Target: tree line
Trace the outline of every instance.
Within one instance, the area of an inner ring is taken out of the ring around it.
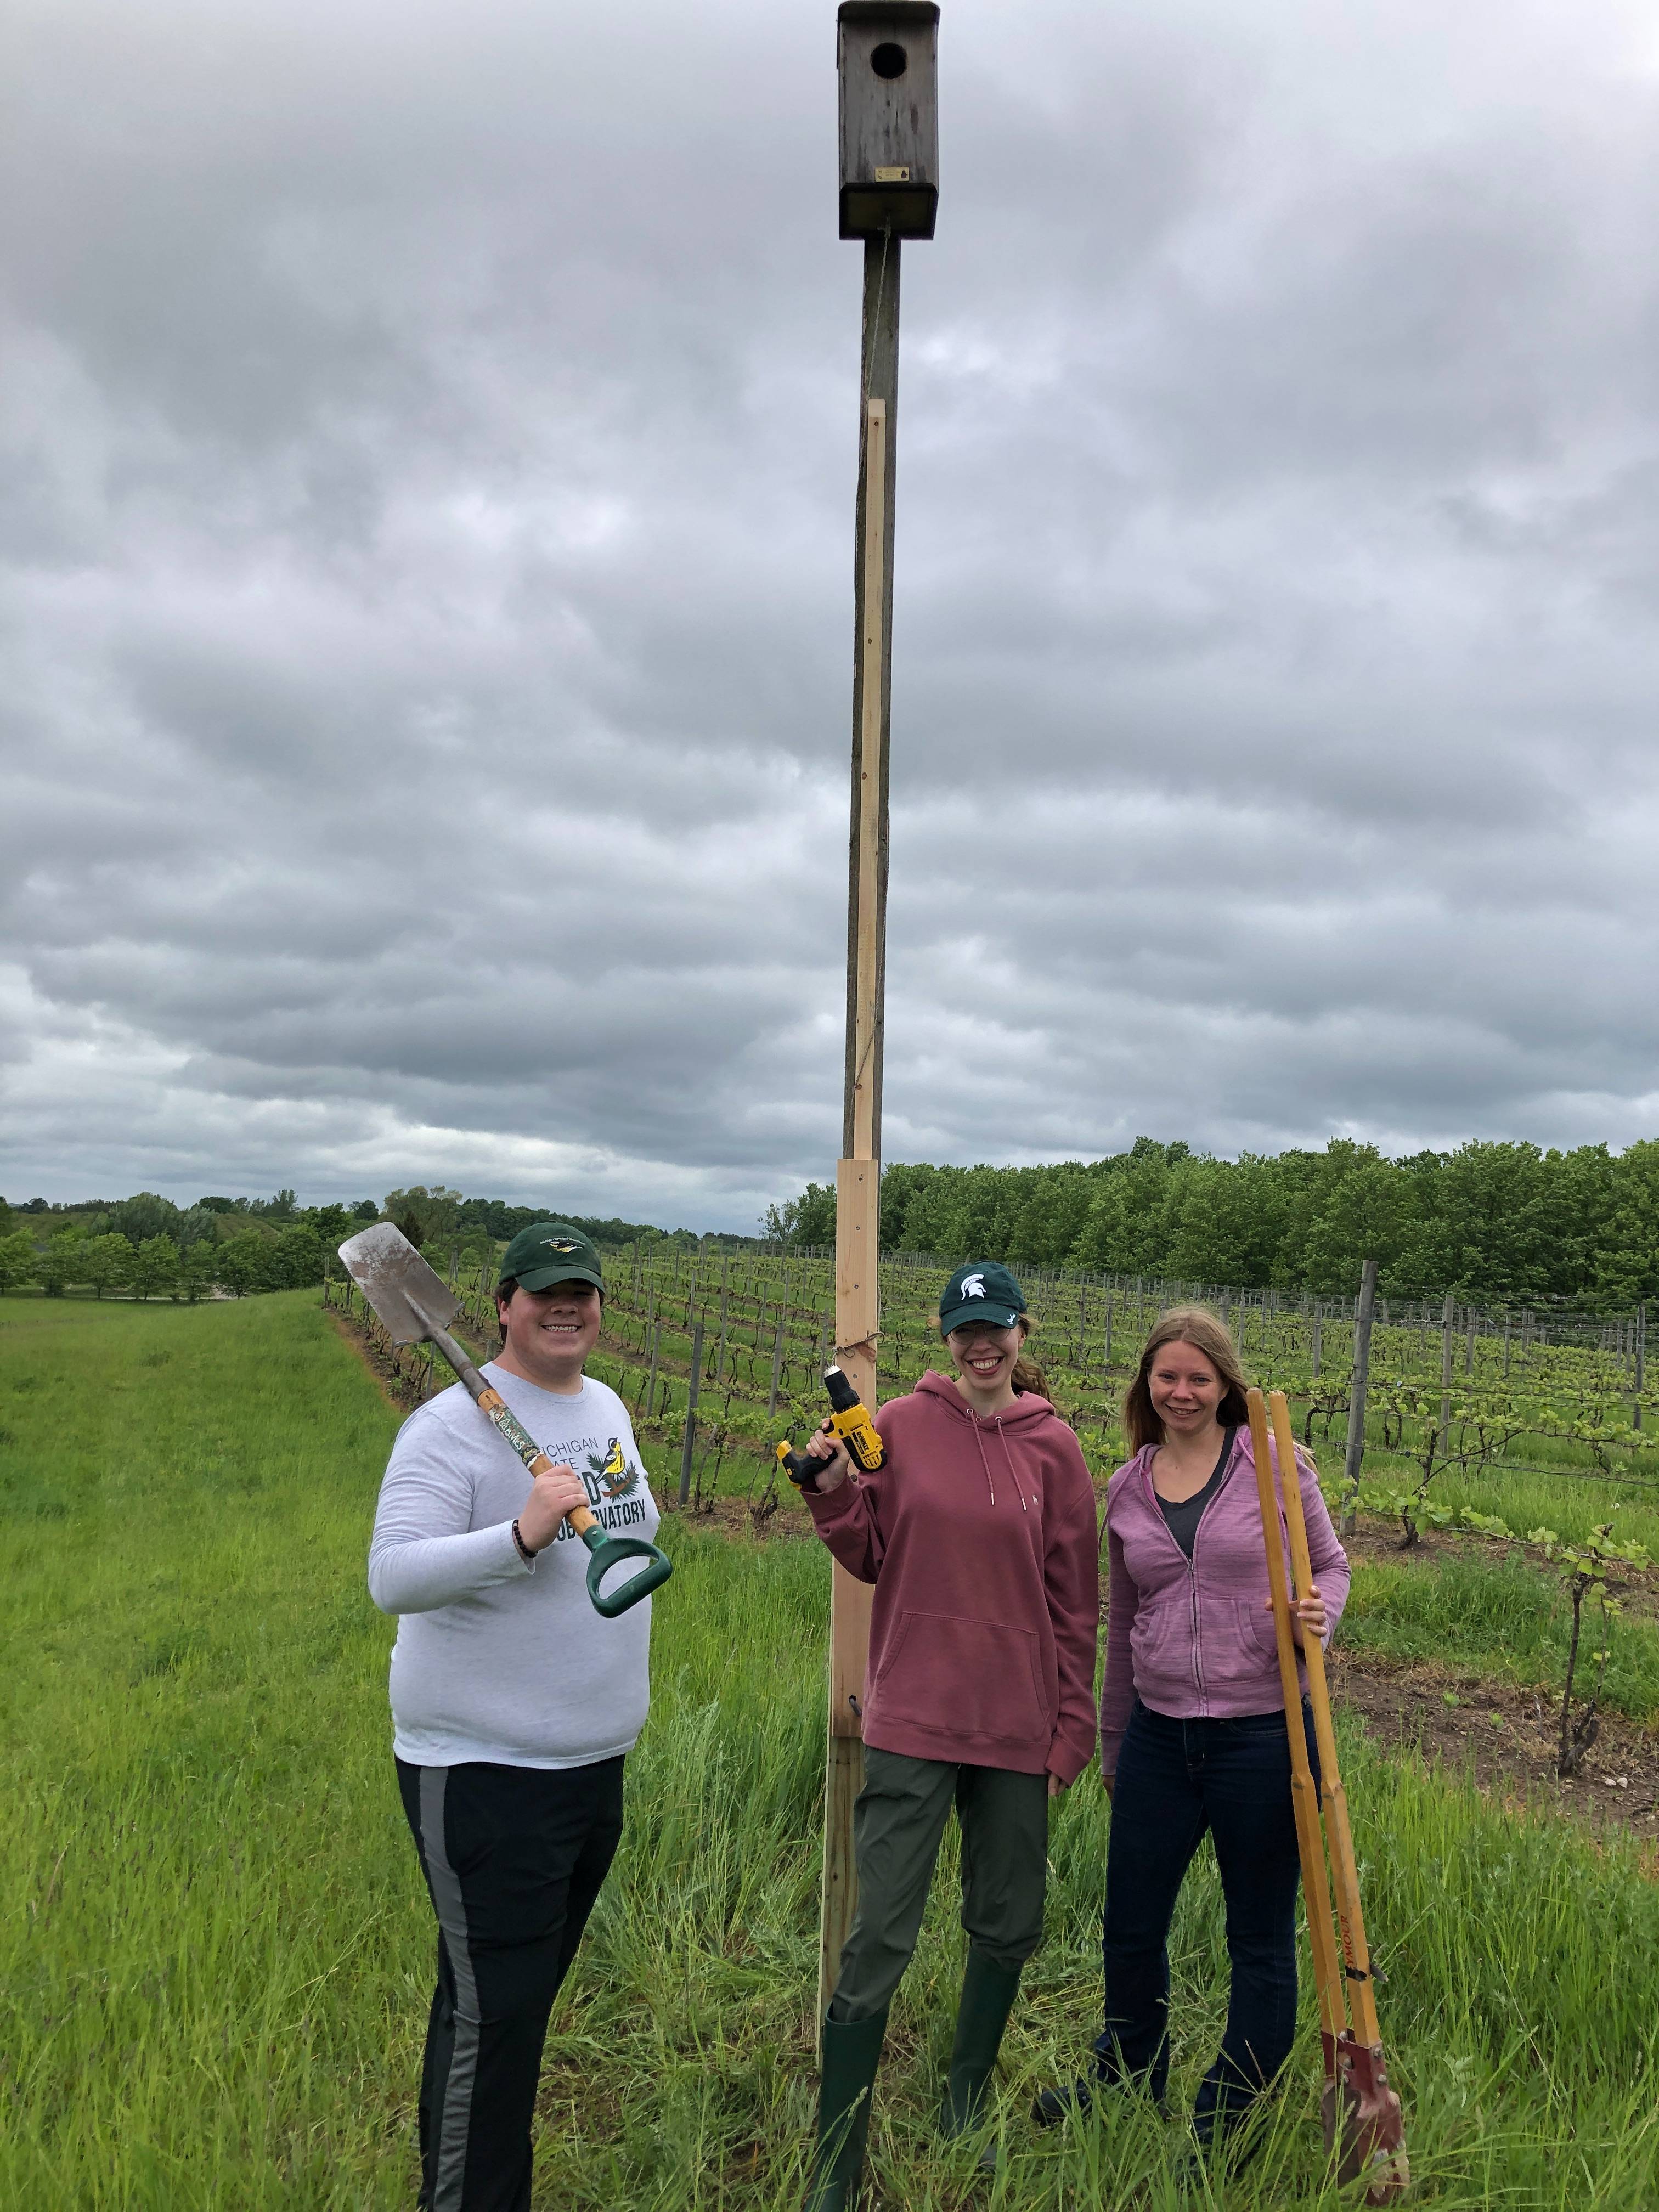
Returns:
[[[1389,1158],[1370,1146],[1335,1139],[1323,1149],[1222,1159],[1193,1152],[1186,1144],[1140,1138],[1124,1153],[1037,1167],[887,1165],[880,1181],[882,1246],[891,1252],[1000,1259],[1010,1265],[1068,1266],[1109,1273],[1328,1295],[1352,1292],[1364,1258],[1376,1257],[1382,1294],[1405,1298],[1443,1296],[1514,1307],[1555,1300],[1612,1312],[1659,1296],[1659,1141],[1642,1140],[1615,1154],[1605,1144],[1547,1151],[1527,1142],[1471,1141],[1454,1150]],[[794,1245],[828,1246],[836,1234],[834,1188],[813,1183],[786,1206],[771,1208],[765,1224],[772,1237]]]
[[[0,1292],[36,1286],[52,1297],[74,1291],[195,1299],[216,1288],[241,1295],[309,1285],[320,1280],[327,1257],[347,1236],[378,1219],[392,1220],[440,1272],[493,1260],[499,1245],[520,1228],[550,1215],[572,1222],[599,1243],[699,1244],[696,1232],[560,1212],[556,1206],[516,1206],[495,1198],[470,1198],[442,1186],[414,1186],[348,1205],[299,1206],[295,1190],[284,1188],[268,1199],[206,1195],[186,1207],[150,1191],[124,1199],[56,1206],[39,1198],[13,1207],[0,1199]]]

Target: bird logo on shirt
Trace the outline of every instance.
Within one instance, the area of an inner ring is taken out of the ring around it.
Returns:
[[[590,1469],[599,1480],[601,1490],[605,1497],[613,1499],[627,1496],[638,1486],[641,1470],[629,1465],[623,1453],[619,1438],[612,1437],[605,1455],[590,1454],[587,1460]]]

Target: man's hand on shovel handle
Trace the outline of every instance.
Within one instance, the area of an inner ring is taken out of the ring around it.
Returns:
[[[518,1516],[520,1533],[526,1548],[532,1553],[540,1552],[554,1540],[565,1517],[576,1508],[588,1506],[588,1495],[581,1480],[569,1465],[561,1463],[551,1466],[535,1477],[531,1494]]]
[[[804,1455],[818,1460],[821,1464],[814,1480],[817,1493],[823,1494],[836,1489],[850,1471],[851,1462],[847,1448],[835,1431],[833,1422],[826,1418],[805,1444]]]
[[[1322,1644],[1329,1628],[1325,1602],[1316,1584],[1310,1584],[1306,1595],[1291,1604],[1291,1631],[1298,1645],[1304,1642],[1304,1632],[1310,1632]],[[1273,1601],[1270,1595],[1265,1602],[1265,1609],[1271,1612]]]

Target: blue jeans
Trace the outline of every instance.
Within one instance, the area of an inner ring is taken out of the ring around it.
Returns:
[[[1223,1888],[1231,1979],[1226,2033],[1194,2100],[1194,2130],[1204,2142],[1233,2126],[1285,2063],[1293,2039],[1297,2004],[1295,1911],[1300,1873],[1291,1787],[1289,1745],[1284,1711],[1234,1718],[1175,1719],[1152,1711],[1137,1699],[1121,1747],[1113,1797],[1103,1927],[1105,2026],[1094,2051],[1103,2081],[1132,2081],[1161,2101],[1168,2087],[1170,1976],[1167,1941],[1180,1886],[1206,1828],[1212,1836]],[[1303,1715],[1316,1784],[1320,1773],[1310,1712]]]

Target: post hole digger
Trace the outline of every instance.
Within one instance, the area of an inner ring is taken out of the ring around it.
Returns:
[[[550,1470],[555,1463],[526,1430],[447,1330],[461,1304],[393,1224],[380,1222],[348,1240],[338,1248],[340,1259],[397,1346],[428,1341],[441,1353],[478,1407],[518,1455],[532,1477]],[[586,1578],[589,1597],[600,1616],[615,1619],[665,1583],[673,1571],[668,1557],[642,1538],[609,1535],[590,1510],[578,1505],[568,1518],[591,1554]],[[630,1577],[607,1591],[603,1586],[612,1570],[629,1561],[645,1562]]]
[[[1322,1771],[1316,1795],[1306,1746],[1299,1681],[1268,1436],[1270,1418],[1297,1597],[1306,1596],[1313,1580],[1294,1438],[1285,1394],[1250,1389],[1248,1403],[1291,1762],[1293,1804],[1318,2002],[1324,2069],[1322,2118],[1327,2149],[1335,2154],[1340,2180],[1366,2179],[1368,2203],[1383,2205],[1402,2194],[1410,2184],[1399,2097],[1388,2084],[1358,1892],[1357,1863],[1337,1756],[1322,1644],[1311,1636],[1302,1647]],[[1341,1943],[1340,1960],[1333,1935],[1333,1903]],[[1328,1883],[1321,1810],[1332,1871]]]

